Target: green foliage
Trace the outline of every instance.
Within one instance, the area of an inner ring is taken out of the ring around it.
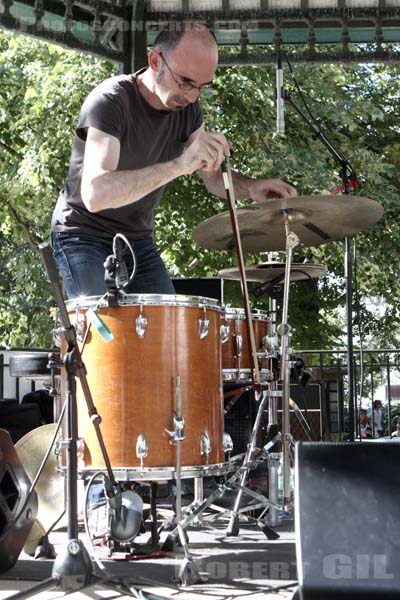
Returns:
[[[74,129],[81,103],[94,84],[115,72],[115,67],[105,61],[8,33],[0,33],[0,263],[2,270],[0,289],[0,345],[46,346],[50,343],[51,320],[48,314],[53,303],[36,247],[37,239],[48,239],[51,212],[67,172]],[[357,321],[370,346],[398,345],[399,245],[399,194],[400,118],[398,85],[399,69],[397,65],[349,66],[296,64],[295,72],[313,113],[320,121],[332,142],[352,164],[363,184],[360,194],[376,200],[385,207],[385,215],[378,224],[357,236],[357,295],[360,317]],[[275,69],[271,67],[228,67],[219,69],[211,90],[204,93],[202,99],[205,124],[208,129],[220,128],[232,141],[232,166],[250,177],[279,177],[295,185],[300,195],[325,195],[341,183],[339,169],[327,151],[293,110],[286,105],[286,137],[275,137],[275,110],[274,103]],[[207,193],[199,175],[177,179],[169,185],[157,214],[157,240],[172,274],[184,276],[217,276],[219,269],[235,265],[235,255],[204,249],[193,242],[191,236],[194,227],[208,217],[226,209],[226,202]],[[343,312],[345,295],[343,241],[312,248],[296,248],[294,260],[326,264],[329,275],[318,279],[315,291],[310,281],[291,283],[289,321],[293,328],[293,345],[298,348],[325,348],[341,343],[345,331]],[[288,77],[285,83],[297,104],[301,103],[293,83]],[[268,260],[267,254],[246,257],[247,264]],[[254,303],[254,308],[269,309],[265,296]],[[231,297],[229,302],[238,307],[239,299]],[[378,312],[372,300],[381,307]]]
[[[357,235],[357,298],[361,319],[355,318],[355,324],[363,323],[362,332],[372,347],[389,344],[396,346],[399,340],[397,299],[399,290],[398,216],[399,180],[399,121],[398,66],[372,66],[296,65],[295,71],[313,115],[317,116],[331,141],[351,163],[363,184],[359,194],[374,199],[385,207],[385,215],[374,227]],[[274,67],[230,67],[220,69],[211,92],[202,99],[206,126],[211,129],[217,126],[232,140],[232,165],[251,177],[279,177],[295,185],[299,195],[327,195],[341,183],[339,167],[320,141],[314,139],[311,130],[287,104],[286,111],[286,134],[284,138],[275,136],[275,116],[274,97],[275,75]],[[291,283],[289,321],[293,328],[293,345],[298,348],[324,348],[343,343],[345,323],[343,318],[345,299],[344,262],[344,242],[332,242],[316,248],[295,248],[294,260],[325,264],[329,275],[319,279],[314,296],[309,282]],[[158,217],[161,244],[165,249],[165,256],[176,273],[183,275],[216,275],[220,269],[236,264],[234,255],[206,250],[190,243],[190,233],[196,224],[226,208],[225,201],[206,194],[198,176],[170,184]],[[291,95],[304,110],[293,83],[286,82]],[[246,258],[247,263],[264,261],[269,258],[265,254]],[[268,300],[263,298],[254,303],[255,307],[268,309]],[[371,305],[371,299],[377,300],[381,307],[378,315]],[[279,257],[283,262],[286,256],[282,252]]]
[[[50,216],[59,190],[62,186],[67,172],[75,124],[81,103],[93,85],[113,73],[116,69],[112,65],[89,56],[70,51],[10,33],[0,33],[0,263],[2,275],[0,285],[0,346],[47,346],[52,343],[50,309],[53,303],[50,288],[47,284],[36,242],[49,239]]]

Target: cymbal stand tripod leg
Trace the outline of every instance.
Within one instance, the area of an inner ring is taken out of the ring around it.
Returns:
[[[283,213],[286,235],[286,256],[282,318],[282,322],[278,328],[278,332],[281,336],[281,352],[280,377],[282,384],[282,437],[283,481],[283,505],[285,510],[288,510],[291,501],[290,478],[290,468],[291,448],[293,441],[290,431],[290,410],[289,406],[290,392],[290,358],[291,350],[290,346],[291,334],[291,328],[288,323],[288,315],[290,276],[293,249],[299,244],[299,238],[294,232],[290,231],[289,214],[284,208]]]
[[[240,478],[238,486],[238,491],[233,508],[231,512],[230,519],[226,533],[227,536],[234,536],[238,535],[239,529],[239,511],[243,493],[246,493],[246,486],[250,469],[253,464],[257,437],[260,426],[263,413],[270,396],[270,389],[264,389],[267,384],[262,384],[262,388],[261,398],[250,438],[244,460],[239,470],[240,474]],[[259,523],[267,537],[271,539],[275,539],[279,536],[268,527],[266,523],[260,521]]]

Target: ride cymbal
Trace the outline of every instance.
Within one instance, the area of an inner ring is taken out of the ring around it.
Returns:
[[[302,246],[314,246],[352,236],[376,223],[383,215],[384,209],[378,202],[364,197],[345,195],[331,196],[304,196],[272,199],[238,208],[237,215],[243,252],[250,253],[286,250],[286,235],[284,223],[284,212],[288,212],[291,231],[297,234]],[[235,247],[229,210],[209,218],[198,225],[193,232],[193,239],[206,248],[233,251]]]
[[[271,281],[281,277],[282,281],[285,275],[285,263],[273,261],[253,265],[245,266],[246,277],[247,281],[263,283]],[[292,263],[290,273],[290,281],[302,280],[312,278],[317,278],[327,273],[327,267],[321,264],[303,263]],[[240,280],[240,270],[236,267],[223,269],[218,273],[223,279]]]

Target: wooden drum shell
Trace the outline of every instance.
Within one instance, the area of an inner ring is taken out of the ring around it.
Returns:
[[[227,341],[222,344],[222,369],[232,371],[250,370],[250,352],[247,331],[247,322],[244,309],[232,308],[227,308],[222,320],[229,326],[229,335]],[[266,311],[252,311],[252,324],[254,332],[254,336],[257,352],[265,351],[265,345],[264,338],[268,336],[270,319],[269,315]],[[242,352],[239,358],[237,351],[237,336],[241,336],[242,346]],[[259,360],[259,367],[265,369],[268,367],[266,359]]]
[[[174,428],[173,418],[176,406],[176,377],[180,375],[182,414],[184,421],[185,438],[182,442],[182,466],[216,464],[225,461],[222,445],[223,431],[223,400],[221,374],[221,355],[220,332],[221,310],[213,304],[209,307],[205,299],[197,299],[204,304],[197,307],[194,297],[162,296],[160,301],[149,295],[133,296],[127,298],[138,302],[113,308],[101,306],[97,313],[113,335],[113,341],[106,342],[92,324],[83,352],[82,358],[87,370],[87,379],[94,403],[102,419],[101,428],[112,468],[140,468],[141,464],[136,454],[136,443],[139,435],[144,435],[148,445],[148,453],[143,462],[143,467],[174,467],[176,463],[176,450],[167,431]],[[78,382],[77,401],[79,437],[83,438],[85,445],[84,467],[104,469],[104,463],[93,425],[89,418],[81,387]],[[205,432],[211,441],[211,451],[208,458],[200,453],[200,438]],[[147,326],[142,339],[136,331],[136,319],[140,316],[147,318]],[[72,324],[84,317],[87,322],[84,300],[78,315],[75,310],[69,310]],[[202,340],[199,333],[199,319],[209,319],[209,332]],[[189,299],[189,306],[184,302]]]

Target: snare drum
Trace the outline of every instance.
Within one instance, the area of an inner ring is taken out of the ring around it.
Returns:
[[[198,297],[142,294],[124,296],[118,307],[109,307],[106,301],[94,296],[68,301],[67,306],[71,321],[81,333],[86,333],[91,318],[93,322],[82,353],[82,358],[87,370],[87,379],[94,402],[102,420],[101,429],[115,477],[123,480],[172,478],[176,464],[176,443],[173,435],[176,430],[175,413],[180,399],[184,438],[181,444],[182,476],[195,476],[223,471],[224,456],[223,439],[223,397],[221,375],[221,350],[220,337],[221,309],[219,303],[210,299]],[[82,471],[90,473],[105,467],[93,425],[88,416],[86,404],[81,388],[78,383],[77,401],[79,437],[84,446]],[[98,306],[97,316],[102,320],[95,325],[92,310]],[[106,326],[114,339],[107,342]]]
[[[247,324],[245,310],[240,308],[228,308],[224,309],[223,322],[226,329],[225,341],[222,344],[222,359],[223,381],[235,381],[250,380],[250,352],[247,331]],[[271,320],[269,313],[259,310],[253,310],[251,313],[256,349],[259,356],[259,367],[261,370],[261,378],[264,382],[269,380],[269,374],[265,351],[266,347],[266,340]]]

